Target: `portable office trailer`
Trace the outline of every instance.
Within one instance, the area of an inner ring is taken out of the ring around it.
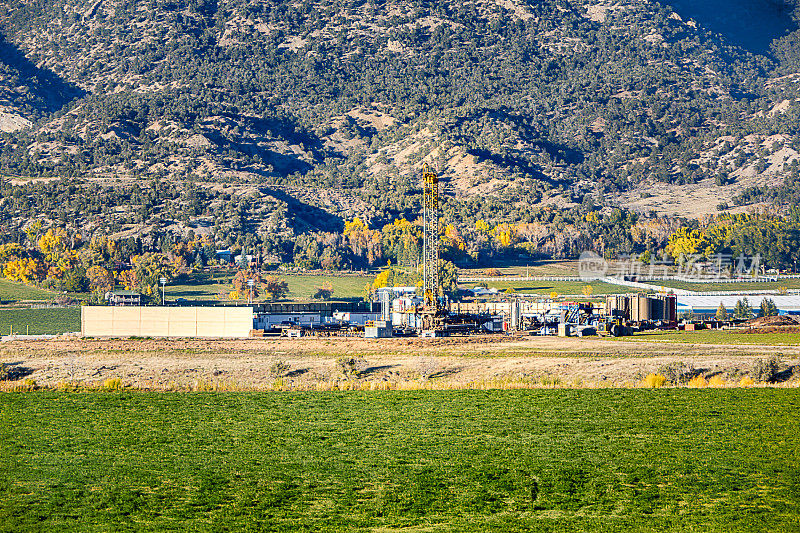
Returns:
[[[332,319],[333,323],[342,324],[346,324],[354,326],[363,326],[372,321],[382,320],[382,313],[367,313],[345,312],[334,312]]]
[[[281,325],[287,325],[291,324],[304,327],[318,327],[326,322],[327,317],[323,317],[320,313],[259,313],[254,320],[254,329],[259,329],[267,331],[275,331],[281,329]]]
[[[387,338],[392,337],[393,331],[393,327],[391,321],[377,320],[364,327],[365,338]]]

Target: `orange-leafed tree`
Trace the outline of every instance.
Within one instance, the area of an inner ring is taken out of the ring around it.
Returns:
[[[112,290],[114,286],[114,277],[111,271],[99,265],[94,265],[85,272],[90,284],[91,289],[103,292],[106,292]]]
[[[271,301],[277,300],[283,298],[289,291],[288,283],[285,279],[281,279],[275,276],[268,276],[264,278],[262,287],[264,296]]]
[[[135,290],[138,285],[138,279],[136,273],[133,269],[129,269],[120,272],[117,277],[119,282],[128,290]]]

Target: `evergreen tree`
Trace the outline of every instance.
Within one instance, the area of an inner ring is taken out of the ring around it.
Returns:
[[[760,308],[760,314],[762,317],[771,316],[777,316],[778,310],[776,305],[773,300],[768,298],[764,298],[761,303]]]
[[[734,309],[734,317],[741,319],[750,319],[752,316],[752,309],[746,297],[738,300]]]

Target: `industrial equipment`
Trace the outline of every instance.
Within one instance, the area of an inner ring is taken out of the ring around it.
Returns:
[[[675,295],[655,295],[635,294],[633,295],[614,295],[606,297],[605,315],[609,317],[619,316],[632,325],[642,329],[648,329],[654,327],[675,327],[677,323],[677,300]]]
[[[597,334],[601,336],[611,336],[615,337],[624,336],[629,336],[633,334],[632,328],[628,325],[626,320],[621,316],[608,316],[598,322],[597,330]]]
[[[425,337],[435,337],[447,334],[447,323],[448,313],[444,305],[444,300],[439,281],[439,177],[425,162],[423,166],[423,198],[424,202],[423,217],[424,228],[423,255],[423,307],[420,313],[422,321],[421,335]]]
[[[440,308],[439,269],[439,178],[425,162],[423,166],[423,192],[424,208],[423,212],[424,230],[423,257],[423,294],[425,306],[431,308]]]

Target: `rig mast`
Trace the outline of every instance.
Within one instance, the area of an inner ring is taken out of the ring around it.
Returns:
[[[423,286],[424,294],[424,302],[426,307],[439,308],[439,298],[439,188],[438,183],[439,179],[436,173],[431,170],[426,162],[423,167],[424,210],[423,214],[424,220],[423,271],[424,282]]]

